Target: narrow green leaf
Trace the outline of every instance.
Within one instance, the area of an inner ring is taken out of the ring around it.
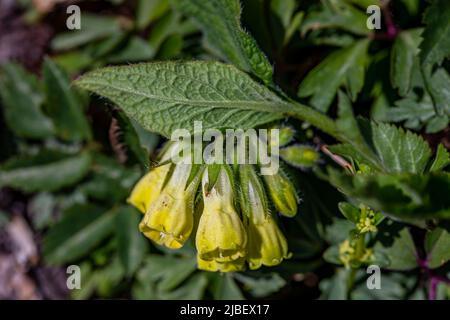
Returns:
[[[70,208],[65,214],[62,220],[49,231],[44,240],[44,255],[48,263],[56,265],[74,261],[92,252],[92,249],[113,232],[116,213],[115,210],[105,213],[103,208],[88,204],[90,205],[77,205]]]
[[[121,31],[118,20],[114,18],[106,16],[83,13],[81,20],[81,30],[70,31],[59,34],[53,38],[51,45],[54,50],[69,50],[88,43],[92,41],[104,38],[118,33]]]
[[[450,38],[450,2],[446,0],[433,0],[425,13],[424,20],[426,24],[426,27],[422,35],[423,40],[420,46],[420,56],[422,64],[427,64],[431,65],[436,64],[440,64],[444,59],[450,55],[450,41],[447,40]]]
[[[30,138],[46,138],[52,136],[54,132],[54,126],[50,119],[45,116],[41,109],[43,97],[36,78],[32,74],[28,74],[21,66],[11,63],[4,64],[0,70],[0,96],[2,101],[5,119],[8,126],[14,133],[21,137]]]
[[[127,114],[148,130],[160,133],[169,137],[173,130],[181,128],[193,131],[193,121],[203,121],[203,129],[212,128],[234,128],[247,129],[270,122],[283,117],[283,112],[287,112],[290,108],[289,104],[285,102],[265,87],[252,80],[248,75],[232,66],[214,62],[162,62],[120,67],[105,68],[90,72],[75,82],[77,85],[108,98],[122,108]]]
[[[359,35],[365,35],[372,31],[366,27],[367,16],[364,11],[360,10],[352,5],[340,0],[326,0],[325,4],[319,7],[319,11],[313,11],[307,15],[302,26],[302,33],[305,34],[310,30],[325,29],[341,29]]]
[[[89,153],[85,152],[78,155],[67,157],[57,161],[39,164],[37,163],[30,166],[21,167],[17,167],[13,169],[0,169],[0,186],[7,186],[28,192],[45,191],[55,191],[61,188],[72,185],[82,179],[89,170],[91,162],[91,157]],[[34,160],[30,159],[31,164]],[[36,157],[37,161],[39,156]]]
[[[220,57],[232,63],[243,70],[254,74],[268,84],[272,83],[272,66],[264,54],[258,47],[254,39],[241,28],[240,23],[241,9],[239,0],[211,0],[207,1],[199,0],[184,0],[176,2],[180,9],[186,14],[190,16],[197,21],[204,32],[209,45],[213,48]]]
[[[57,134],[63,139],[77,141],[90,138],[91,135],[88,123],[84,115],[81,101],[75,92],[70,86],[69,80],[66,74],[53,62],[46,58],[43,71],[44,75],[46,98],[46,110],[49,115],[54,121]]]
[[[424,29],[416,29],[414,30],[409,30],[401,32],[397,38],[393,46],[391,56],[391,81],[394,87],[398,88],[400,96],[406,96],[411,88],[412,75],[415,61],[419,51],[419,45],[421,41],[421,37],[420,36]]]
[[[118,243],[118,253],[120,261],[127,275],[130,276],[135,272],[141,263],[147,251],[147,243],[144,237],[139,231],[138,227],[141,216],[139,212],[130,207],[119,207],[116,219],[116,231]]]
[[[341,85],[345,85],[354,101],[362,88],[364,82],[366,59],[367,61],[367,49],[370,42],[367,40],[362,40],[349,47],[342,49],[331,54],[308,74],[301,84],[298,90],[298,95],[303,98],[311,96],[311,101],[312,106],[325,113],[329,108],[335,96],[338,89]]]
[[[170,9],[169,0],[139,0],[138,5],[136,11],[136,25],[138,29],[142,30],[149,26],[150,23],[159,18]]]

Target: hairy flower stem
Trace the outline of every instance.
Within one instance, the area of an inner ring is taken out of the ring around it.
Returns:
[[[291,111],[288,112],[287,115],[292,117],[309,123],[315,127],[332,136],[339,140],[342,140],[338,132],[335,122],[331,118],[324,114],[320,112],[315,110],[311,107],[307,106],[291,100],[290,100],[292,106]]]

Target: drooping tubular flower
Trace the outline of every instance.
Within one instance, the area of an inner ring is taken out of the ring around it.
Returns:
[[[197,256],[199,268],[204,270],[225,272],[242,270],[244,267],[247,243],[247,236],[242,222],[234,206],[234,192],[231,180],[231,173],[228,167],[221,166],[217,176],[216,181],[212,181],[209,171],[205,170],[203,174],[202,185],[202,189],[204,209],[199,221],[196,237]]]
[[[182,163],[176,164],[168,163],[156,168],[146,175],[135,187],[128,201],[146,213],[139,226],[140,231],[147,237],[157,243],[165,246],[171,249],[180,249],[189,238],[193,228],[194,219],[193,214],[194,198],[200,179],[200,172],[195,172],[199,167],[191,164]],[[164,161],[178,146],[174,144],[165,151],[168,156],[164,156],[160,161]]]
[[[193,203],[195,192],[195,181],[188,185],[188,181],[192,169],[192,165],[186,164],[177,164],[174,169],[172,174],[167,183],[162,190],[160,194],[150,206],[147,211],[139,226],[140,231],[147,237],[152,240],[171,249],[178,249],[182,247],[191,234],[193,227]]]
[[[240,165],[240,172],[241,198],[241,207],[247,219],[248,245],[248,250],[247,259],[250,269],[259,269],[262,265],[269,266],[274,266],[280,264],[284,259],[288,259],[291,255],[288,252],[288,246],[285,236],[283,235],[269,211],[266,197],[263,186],[254,169],[251,165]]]

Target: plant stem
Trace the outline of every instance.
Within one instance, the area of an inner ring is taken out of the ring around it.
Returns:
[[[307,106],[291,100],[291,104],[292,106],[291,110],[287,115],[295,118],[309,123],[315,127],[332,136],[340,140],[337,128],[335,122],[331,118],[326,115]]]

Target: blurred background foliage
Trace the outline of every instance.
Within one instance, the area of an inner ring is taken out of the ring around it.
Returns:
[[[380,218],[371,240],[375,262],[383,267],[382,290],[367,290],[364,262],[357,259],[346,266],[342,258],[342,244],[354,234],[362,211],[354,200],[345,198],[313,169],[329,165],[338,168],[326,147],[330,138],[295,120],[284,123],[295,129],[295,141],[321,153],[320,157],[298,169],[288,168],[303,198],[296,218],[283,222],[293,257],[277,267],[248,272],[225,274],[203,272],[196,269],[194,248],[188,246],[178,251],[169,251],[153,245],[138,232],[139,213],[125,201],[134,183],[151,165],[154,154],[163,139],[143,129],[120,110],[101,99],[76,90],[70,81],[85,71],[107,65],[159,60],[217,60],[216,53],[202,35],[200,27],[179,8],[179,1],[160,0],[62,1],[0,0],[0,298],[86,299],[91,298],[176,299],[302,298],[307,299],[430,299],[429,279],[437,298],[449,298],[450,229],[447,223],[430,226],[433,221],[410,221],[406,224]],[[294,97],[298,90],[302,99],[323,112],[336,113],[336,93],[345,86],[353,101],[354,113],[382,122],[398,123],[421,134],[434,149],[439,145],[443,169],[448,165],[450,98],[449,60],[445,60],[443,69],[431,79],[425,79],[419,68],[418,50],[424,26],[423,13],[429,3],[419,0],[386,1],[383,6],[383,30],[377,33],[367,29],[365,8],[372,4],[383,4],[376,0],[353,1],[347,0],[243,0],[242,23],[274,65],[276,83]],[[78,264],[82,272],[82,289],[69,291],[66,286],[66,265]],[[81,9],[82,30],[70,31],[65,27],[68,4],[78,4]],[[334,185],[340,185],[339,175],[334,175]],[[436,103],[443,109],[438,115]]]

